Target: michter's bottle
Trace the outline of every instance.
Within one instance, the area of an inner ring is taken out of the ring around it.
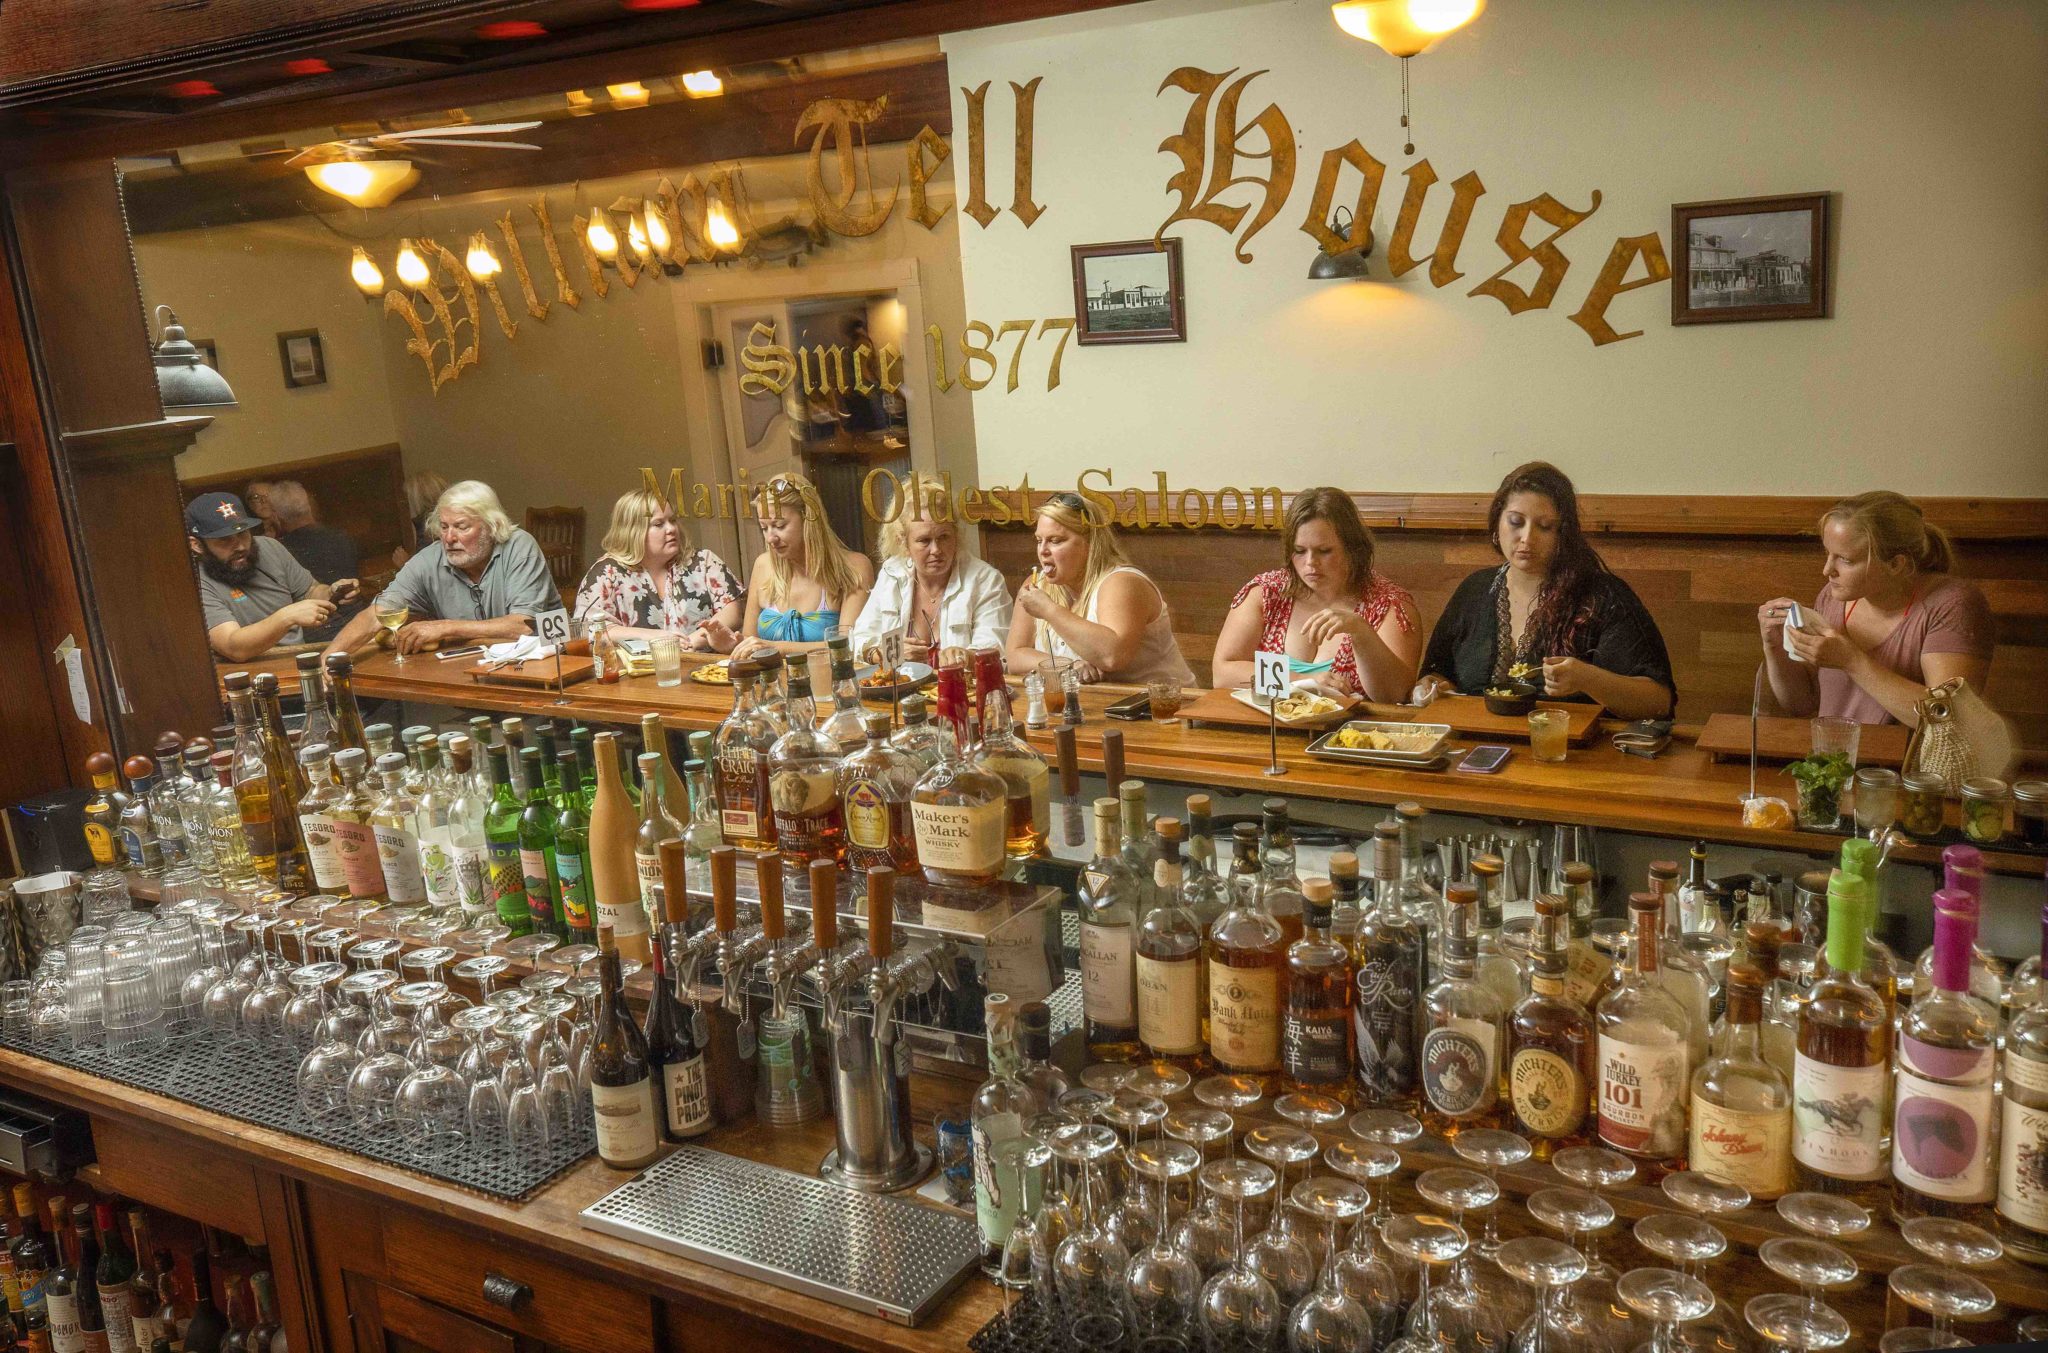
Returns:
[[[1868,1207],[1880,1204],[1888,1174],[1891,1026],[1887,1005],[1863,978],[1863,909],[1870,904],[1868,887],[1861,878],[1836,870],[1828,884],[1827,974],[1812,987],[1800,1013],[1794,1076],[1794,1152],[1803,1188],[1847,1194]]]
[[[1895,1090],[1892,1211],[1898,1221],[1920,1216],[1942,1216],[1987,1222],[1996,1188],[1998,1122],[1993,1081],[1999,1028],[1996,1013],[1968,993],[1978,914],[1976,898],[1965,892],[1944,890],[1935,892],[1933,991],[1910,1005],[1900,1023]]]
[[[1360,1106],[1413,1110],[1419,1102],[1418,1023],[1425,971],[1425,938],[1421,925],[1402,907],[1397,892],[1401,863],[1399,826],[1392,821],[1376,826],[1373,847],[1375,887],[1372,900],[1359,920],[1353,939],[1355,993],[1353,1003],[1357,1096]]]
[[[1140,891],[1137,880],[1118,858],[1121,836],[1118,800],[1106,797],[1094,801],[1095,852],[1081,872],[1079,938],[1082,973],[1085,1032],[1089,1056],[1096,1061],[1128,1061],[1140,1054],[1135,967],[1135,948]]]
[[[1504,1119],[1501,1090],[1505,1011],[1498,995],[1478,979],[1478,922],[1476,889],[1469,883],[1452,883],[1445,888],[1446,914],[1442,946],[1442,977],[1423,995],[1420,1064],[1425,1122],[1447,1139],[1469,1129],[1497,1127]]]
[[[2036,984],[2033,1002],[2015,1017],[2005,1039],[2004,1096],[1997,1203],[1998,1229],[2008,1253],[2036,1264],[2048,1264],[2048,981]],[[2041,963],[2048,970],[2048,905],[2042,911]]]
[[[1530,992],[1513,1007],[1508,1023],[1508,1066],[1509,1102],[1516,1129],[1529,1139],[1536,1159],[1548,1159],[1555,1151],[1586,1142],[1593,1119],[1593,1097],[1597,1074],[1595,1029],[1590,1014],[1567,994],[1567,923],[1563,899],[1556,896],[1539,896]]]
[[[1629,905],[1633,936],[1633,962],[1623,979],[1601,1000],[1596,1015],[1599,1072],[1598,1125],[1602,1143],[1656,1170],[1681,1168],[1687,1143],[1687,1112],[1691,1070],[1689,1013],[1661,980],[1661,947],[1664,902],[1660,894],[1638,892],[1630,895]]]

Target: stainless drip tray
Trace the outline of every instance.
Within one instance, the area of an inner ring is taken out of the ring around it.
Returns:
[[[685,1144],[582,1212],[584,1226],[905,1325],[916,1325],[979,1264],[979,1239],[974,1221],[895,1197],[872,1195],[700,1147]]]

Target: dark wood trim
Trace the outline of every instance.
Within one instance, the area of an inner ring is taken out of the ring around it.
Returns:
[[[61,442],[73,468],[109,468],[130,460],[145,460],[177,455],[188,449],[195,436],[213,422],[211,415],[168,416],[157,422],[63,433]]]

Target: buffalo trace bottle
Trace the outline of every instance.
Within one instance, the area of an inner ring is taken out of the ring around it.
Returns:
[[[1209,993],[1209,1052],[1219,1071],[1249,1077],[1269,1090],[1281,1067],[1280,1040],[1287,939],[1281,924],[1267,911],[1258,868],[1258,838],[1249,824],[1240,824],[1233,836],[1237,859],[1233,872],[1232,905],[1216,920],[1207,938],[1206,952]]]
[[[753,660],[728,663],[734,695],[734,708],[716,732],[717,795],[721,829],[726,843],[742,850],[772,849],[776,842],[769,785],[768,753],[779,734],[772,719],[758,706],[759,666]]]
[[[1420,1076],[1423,1092],[1425,1125],[1449,1140],[1465,1130],[1497,1127],[1503,1120],[1501,1088],[1505,1012],[1498,994],[1478,980],[1477,893],[1470,883],[1451,883],[1444,890],[1446,913],[1441,950],[1443,975],[1425,992],[1421,1008]]]
[[[590,1038],[588,1056],[598,1155],[606,1165],[616,1169],[637,1169],[651,1162],[659,1151],[659,1111],[656,1104],[646,1042],[626,1006],[622,991],[620,959],[609,926],[598,928],[600,990]]]
[[[1828,883],[1827,974],[1813,985],[1801,1010],[1793,1083],[1795,1127],[1794,1150],[1802,1188],[1846,1194],[1867,1207],[1879,1204],[1888,1173],[1891,1024],[1886,1003],[1863,978],[1863,910],[1869,903],[1867,886],[1861,878],[1837,870]]]
[[[1351,1100],[1351,994],[1353,987],[1350,953],[1330,936],[1333,890],[1328,878],[1310,878],[1302,881],[1305,935],[1288,949],[1286,957],[1284,1011],[1281,1040],[1284,1077],[1289,1090],[1326,1095],[1348,1105]]]
[[[1139,922],[1135,961],[1139,1038],[1147,1057],[1193,1069],[1206,1063],[1206,1043],[1203,1025],[1209,1008],[1204,957],[1204,934],[1192,911],[1186,905],[1180,887],[1180,821],[1164,815],[1154,822],[1162,854],[1156,861],[1151,903]]]
[[[788,730],[773,742],[767,754],[769,793],[778,848],[793,878],[805,878],[810,861],[818,859],[845,862],[844,821],[837,785],[839,753],[833,741],[818,728],[808,671],[800,665],[789,671],[787,705]]]
[[[1353,1004],[1357,1097],[1360,1106],[1414,1110],[1419,1103],[1418,1020],[1424,986],[1425,938],[1421,925],[1401,906],[1396,893],[1401,861],[1398,824],[1388,821],[1376,826],[1373,845],[1375,887],[1372,899],[1360,918],[1352,942],[1356,989]]]
[[[1968,993],[1978,914],[1976,898],[1961,891],[1935,892],[1933,991],[1913,1001],[1900,1020],[1894,1102],[1892,1210],[1896,1220],[1933,1215],[1986,1223],[1995,1197],[1998,1125],[1994,1083],[1998,1021],[1996,1011]]]
[[[2005,1036],[2004,1098],[1997,1200],[1997,1227],[2009,1254],[2035,1264],[2048,1264],[2048,982],[2036,984],[2032,1003],[2016,1015]],[[2048,905],[2043,906],[2040,962],[2048,969]]]
[[[1599,1072],[1598,1121],[1602,1143],[1656,1169],[1682,1169],[1687,1134],[1687,1102],[1690,1080],[1689,1013],[1661,980],[1662,897],[1654,893],[1634,893],[1629,897],[1634,959],[1616,986],[1601,1000],[1596,1015]]]
[[[917,868],[915,840],[910,813],[910,798],[922,768],[912,756],[889,743],[889,715],[871,711],[863,716],[864,742],[841,761],[836,773],[835,788],[844,818],[847,867],[860,874],[873,867],[886,867],[906,876]]]
[[[1548,1159],[1557,1150],[1584,1143],[1590,1134],[1596,1073],[1596,1038],[1591,1015],[1567,994],[1563,900],[1549,895],[1537,900],[1538,921],[1529,993],[1512,1008],[1508,1026],[1508,1096],[1516,1129],[1529,1139],[1536,1159]]]
[[[1005,861],[1005,810],[1007,786],[1003,777],[969,757],[960,746],[966,711],[964,668],[946,667],[937,673],[939,759],[918,780],[912,792],[911,811],[918,857],[926,881],[940,888],[982,889],[998,881]]]
[[[1135,946],[1141,891],[1138,880],[1118,857],[1121,841],[1119,805],[1115,798],[1098,798],[1094,805],[1095,847],[1093,856],[1079,874],[1079,944],[1083,986],[1084,1029],[1089,1057],[1095,1061],[1130,1061],[1140,1054],[1135,969]]]
[[[1763,1056],[1760,1041],[1764,993],[1767,984],[1763,971],[1753,964],[1735,963],[1728,968],[1725,1022],[1712,1055],[1692,1078],[1688,1162],[1692,1170],[1745,1189],[1759,1202],[1776,1199],[1793,1189],[1791,1086]]]

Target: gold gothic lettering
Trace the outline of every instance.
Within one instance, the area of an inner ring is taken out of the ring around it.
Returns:
[[[1182,168],[1168,179],[1168,189],[1181,195],[1179,204],[1155,231],[1154,244],[1160,242],[1167,227],[1181,220],[1203,220],[1233,234],[1250,207],[1219,203],[1216,196],[1237,186],[1256,185],[1264,190],[1256,213],[1236,243],[1234,253],[1240,264],[1252,261],[1246,245],[1277,214],[1292,189],[1296,150],[1292,129],[1284,113],[1271,102],[1247,124],[1238,124],[1237,107],[1248,84],[1266,71],[1255,71],[1224,87],[1236,68],[1218,74],[1183,66],[1166,76],[1157,93],[1174,87],[1195,95],[1180,133],[1162,140],[1158,150],[1178,157]],[[1238,158],[1268,160],[1266,176],[1235,174]],[[1263,134],[1267,148],[1261,152],[1240,149],[1246,134],[1255,129]],[[1214,149],[1210,151],[1209,108],[1215,100]]]

